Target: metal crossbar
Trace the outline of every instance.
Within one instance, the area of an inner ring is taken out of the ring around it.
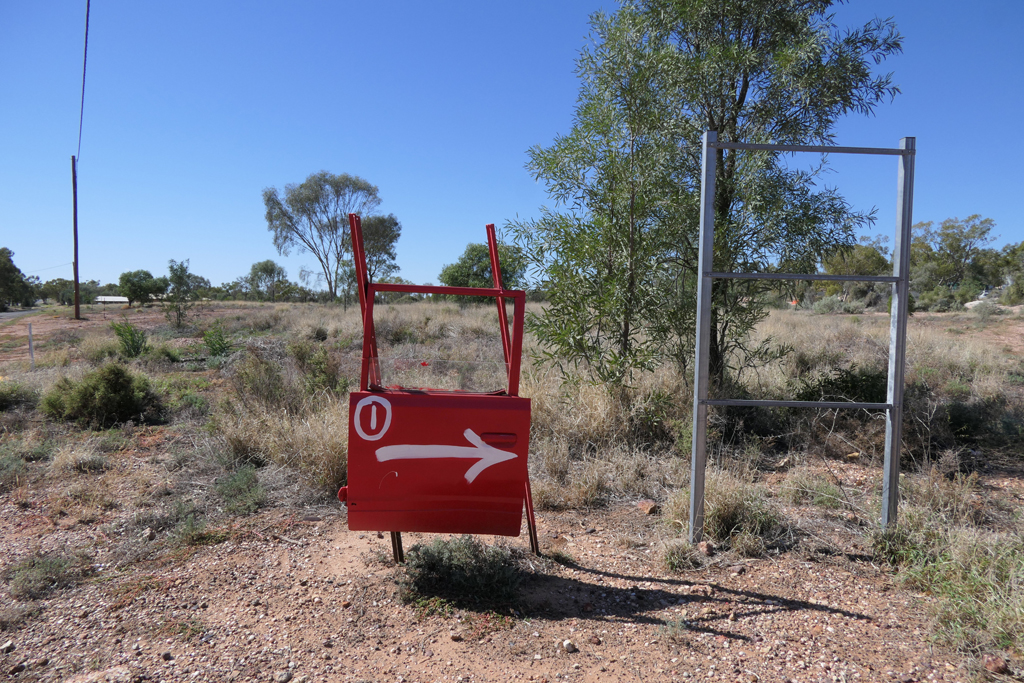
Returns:
[[[833,275],[821,274],[762,273],[740,273],[712,272],[707,275],[713,279],[740,279],[763,280],[793,280],[816,281],[838,281],[895,283],[899,278],[892,276]]]
[[[895,525],[898,505],[898,483],[904,388],[905,353],[909,290],[909,262],[916,139],[911,136],[901,139],[899,148],[838,147],[718,142],[716,131],[706,131],[703,137],[700,213],[699,265],[696,354],[692,441],[689,533],[690,541],[696,543],[702,539],[704,522],[704,493],[707,447],[707,411],[709,406],[775,407],[884,410],[886,415],[886,430],[881,522],[886,526]],[[716,149],[884,155],[899,156],[896,236],[892,276],[881,276],[713,272],[715,182],[716,181]],[[890,317],[890,346],[886,403],[874,403],[810,401],[709,399],[710,336],[713,280],[732,279],[882,282],[892,283],[892,303]]]
[[[763,144],[755,143],[721,142],[709,142],[708,147],[716,149],[755,150],[790,152],[830,153],[902,156],[912,156],[916,153],[914,148],[883,148],[828,146],[784,145]]]

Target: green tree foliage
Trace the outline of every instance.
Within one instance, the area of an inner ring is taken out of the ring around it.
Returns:
[[[857,275],[876,276],[892,274],[893,268],[883,250],[882,244],[869,242],[838,251],[823,261],[824,269],[827,274],[848,276]],[[883,284],[874,285],[863,282],[831,282],[826,285],[826,294],[830,296],[842,295],[844,301],[867,298],[872,292],[879,295],[888,288]]]
[[[290,284],[287,279],[286,269],[269,259],[252,265],[248,278],[249,290],[261,300],[276,301],[279,293]]]
[[[121,295],[129,299],[129,305],[136,303],[144,304],[150,302],[153,298],[166,292],[169,285],[167,278],[155,278],[148,270],[137,270],[123,273],[119,276],[118,288]]]
[[[71,280],[60,278],[56,278],[45,282],[40,287],[39,293],[44,302],[52,300],[62,305],[68,305],[73,304],[74,292],[73,288],[75,283]]]
[[[685,369],[692,355],[702,132],[715,129],[721,141],[792,144],[831,144],[836,120],[850,112],[867,114],[898,92],[889,75],[873,75],[872,66],[901,49],[901,38],[891,21],[874,20],[861,28],[841,30],[832,22],[832,0],[785,2],[774,0],[637,0],[610,16],[598,12],[591,19],[593,42],[576,61],[581,84],[573,128],[547,148],[533,147],[527,169],[546,184],[558,210],[543,210],[540,219],[510,225],[549,297],[549,307],[529,321],[541,344],[558,360],[586,364],[597,380],[623,382],[634,368],[650,367],[668,356]],[[813,272],[820,261],[853,242],[854,230],[872,216],[854,213],[836,191],[815,184],[825,162],[808,170],[795,169],[770,152],[717,151],[714,270]],[[770,344],[747,348],[747,332],[766,315],[761,297],[768,287],[756,281],[724,280],[713,287],[711,363],[714,376],[722,380],[728,364],[771,356]]]
[[[444,265],[438,279],[444,286],[494,288],[489,249],[486,244],[471,243],[456,263]],[[498,252],[502,285],[508,289],[522,289],[525,285],[526,262],[523,252],[518,246],[498,243]]]
[[[938,228],[933,228],[933,222],[922,222],[914,225],[911,249],[911,286],[919,307],[939,311],[957,308],[974,299],[986,289],[1001,286],[1008,278],[1012,279],[1012,245],[1001,252],[987,247],[995,238],[991,233],[995,225],[994,220],[975,214],[964,219],[950,218],[943,221]]]
[[[27,278],[13,262],[14,252],[4,246],[0,251],[0,311],[5,311],[11,305],[30,306],[34,303],[35,291],[31,281]]]
[[[276,188],[266,188],[263,192],[267,225],[279,254],[287,256],[292,248],[312,254],[320,265],[325,284],[333,299],[337,297],[341,278],[341,269],[351,249],[351,239],[348,227],[348,213],[367,215],[380,204],[378,188],[360,177],[347,174],[334,175],[326,171],[311,174],[302,184],[286,184],[283,199]]]
[[[188,270],[189,260],[178,262],[172,259],[169,263],[168,289],[163,301],[165,316],[170,324],[177,328],[181,328],[187,323],[198,296],[198,289],[203,282]]]
[[[368,274],[371,280],[376,282],[394,275],[399,269],[395,262],[397,242],[401,234],[401,224],[393,214],[366,217],[362,222],[363,238],[367,264]]]

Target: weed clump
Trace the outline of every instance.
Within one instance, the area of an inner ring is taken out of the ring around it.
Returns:
[[[147,421],[155,419],[162,410],[161,400],[152,389],[149,380],[143,375],[133,373],[121,364],[111,363],[86,375],[78,382],[66,377],[61,378],[44,397],[41,406],[42,411],[51,418],[72,421],[104,428],[131,420]]]
[[[38,397],[37,393],[28,387],[26,387],[17,382],[2,381],[0,384],[0,412],[10,410],[21,407],[33,408],[38,401]]]
[[[266,491],[260,483],[257,475],[256,468],[251,465],[246,465],[231,473],[225,478],[216,484],[216,490],[225,502],[225,509],[228,513],[238,515],[246,515],[254,512],[266,501]]]
[[[790,533],[790,528],[770,500],[764,487],[748,482],[726,471],[709,469],[705,483],[704,535],[711,540],[724,545],[741,555],[748,557],[760,556],[769,548],[782,545]],[[669,521],[682,529],[688,528],[689,508],[689,491],[680,489],[667,503],[666,510]]]
[[[468,534],[448,540],[437,539],[428,545],[416,544],[407,553],[406,575],[400,583],[400,593],[404,602],[413,603],[432,596],[444,598],[454,604],[481,608],[510,606],[515,602],[523,575],[513,549],[501,545],[487,546]]]
[[[146,353],[149,349],[147,338],[145,331],[128,321],[126,316],[122,322],[111,322],[111,328],[119,340],[120,348],[120,352],[122,356],[129,359],[138,357]]]
[[[228,355],[231,349],[231,344],[220,321],[217,321],[212,327],[203,334],[203,340],[211,357],[220,357]]]
[[[24,461],[19,457],[15,455],[4,455],[0,460],[0,493],[16,488],[21,484],[27,474],[27,468]]]
[[[86,558],[79,556],[72,557],[54,553],[34,556],[8,566],[4,573],[4,578],[8,581],[11,596],[17,599],[35,599],[43,597],[53,590],[73,586],[81,579],[87,569]]]
[[[949,478],[933,469],[925,474],[906,478],[898,526],[876,530],[873,538],[875,556],[900,569],[899,576],[906,585],[940,598],[932,609],[939,641],[972,655],[999,649],[1013,650],[1024,646],[1024,525],[1018,514],[1007,530],[992,530],[995,520],[982,513],[981,491],[976,475],[955,474]]]

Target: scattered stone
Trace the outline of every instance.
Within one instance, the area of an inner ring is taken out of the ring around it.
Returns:
[[[143,533],[143,537],[148,541],[152,541],[156,539],[156,531],[151,528],[147,527]]]
[[[754,672],[746,671],[742,679],[746,683],[758,683],[759,678]]]
[[[0,653],[7,654],[14,651],[16,648],[12,640],[7,640],[0,648]]]
[[[9,675],[15,675],[22,672],[27,668],[25,663],[23,662],[12,667],[9,671]]]
[[[823,626],[820,624],[815,624],[811,627],[810,631],[812,635],[817,636],[822,634],[824,630]]]
[[[351,602],[346,600],[341,603],[342,608],[348,608],[351,606]]]
[[[43,657],[37,659],[32,662],[31,666],[36,668],[41,667],[47,666],[49,664],[49,660],[47,657]]]
[[[167,651],[166,651],[161,654],[161,658],[165,661],[170,661],[174,659],[174,658],[171,652]]]
[[[1007,662],[1000,656],[989,654],[983,656],[983,662],[984,668],[990,672],[997,674],[1006,674],[1010,671]]]
[[[587,534],[592,534],[596,533],[597,529],[595,528],[588,528],[586,531]]]
[[[700,541],[697,546],[699,552],[708,557],[712,556],[714,552],[714,548],[713,544],[708,541]]]
[[[746,567],[742,565],[735,565],[730,567],[729,566],[729,571],[734,575],[738,576],[744,574],[746,570]]]
[[[601,645],[602,641],[600,637],[596,635],[591,635],[588,640],[591,644],[597,645]]]
[[[293,674],[289,671],[282,671],[276,675],[275,680],[278,683],[287,683],[292,680]]]
[[[660,513],[660,506],[652,500],[643,500],[638,502],[637,506],[645,515],[654,515]]]
[[[562,642],[562,646],[565,652],[569,653],[573,653],[578,651],[577,647],[572,640],[567,639]]]
[[[461,634],[457,633],[452,633],[451,636],[451,640],[454,642],[460,642],[463,640],[463,636]]]
[[[334,643],[332,639],[327,639],[323,641],[322,645],[326,648],[330,648],[334,646]]]
[[[916,680],[913,674],[902,674],[899,678],[900,683],[912,683]]]
[[[728,621],[733,622],[735,622],[737,619],[735,611],[733,611],[729,613],[728,617]]]
[[[846,458],[851,461],[856,460],[860,458],[861,454],[860,452],[854,452],[846,455]]]

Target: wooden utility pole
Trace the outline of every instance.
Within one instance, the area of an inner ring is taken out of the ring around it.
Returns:
[[[75,319],[80,321],[80,297],[79,274],[78,239],[77,210],[77,180],[76,157],[72,154],[71,161],[73,188],[73,231],[74,247],[73,266],[74,288],[74,297]]]

